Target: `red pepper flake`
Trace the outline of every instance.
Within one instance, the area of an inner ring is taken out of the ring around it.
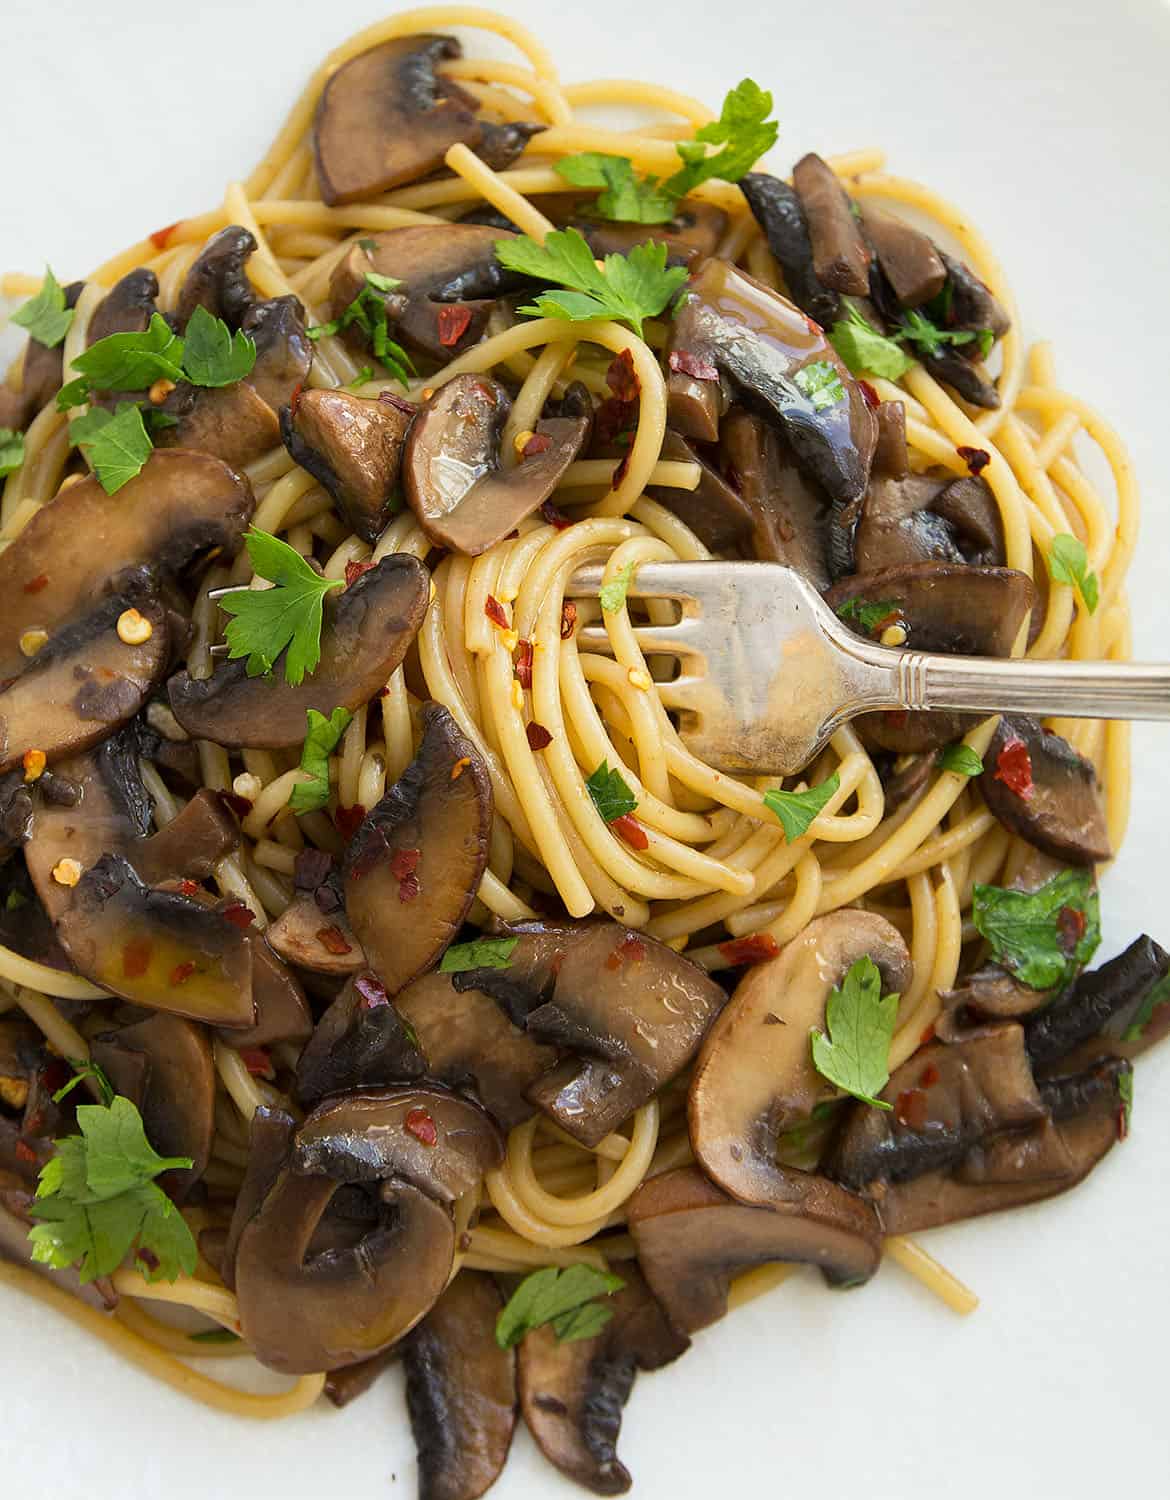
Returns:
[[[437,1146],[438,1134],[436,1124],[427,1110],[415,1107],[407,1112],[404,1123],[405,1129],[424,1145],[432,1147]]]
[[[327,952],[336,956],[344,956],[352,951],[352,946],[338,927],[334,925],[329,925],[317,930],[316,937]]]
[[[255,912],[242,902],[236,901],[227,905],[222,912],[223,917],[232,925],[242,930],[246,929],[251,926],[255,919]]]
[[[881,404],[881,399],[873,386],[867,381],[863,379],[857,379],[857,384],[866,405],[870,410],[876,410]]]
[[[536,721],[530,721],[526,726],[526,736],[530,749],[535,752],[545,749],[553,741],[553,735],[542,725]]]
[[[334,815],[334,823],[338,830],[347,841],[352,839],[365,817],[366,811],[365,807],[358,802],[349,807],[338,807]]]
[[[624,814],[612,820],[609,826],[629,845],[636,850],[642,851],[649,847],[649,840],[642,826],[632,814]]]
[[[625,478],[629,465],[629,456],[628,454],[623,457],[615,468],[611,480],[611,487],[616,490]]]
[[[629,349],[623,349],[610,363],[606,375],[606,383],[617,399],[627,405],[639,399],[641,389],[634,365],[632,354]]]
[[[439,342],[443,347],[451,348],[456,345],[466,332],[472,320],[471,310],[463,304],[456,303],[440,306],[437,317]]]
[[[627,933],[605,961],[605,968],[615,971],[627,962],[642,962],[646,956],[645,943],[633,933]]]
[[[125,943],[122,953],[123,977],[128,978],[140,978],[148,971],[152,950],[152,943],[144,939],[136,938]]]
[[[577,605],[571,600],[565,600],[562,604],[562,610],[560,632],[560,638],[564,640],[571,639],[575,631],[577,618]]]
[[[219,794],[222,801],[241,819],[247,816],[252,811],[252,803],[247,799],[231,791],[221,791]]]
[[[289,403],[290,415],[295,418],[299,406],[299,402],[303,391],[303,382],[298,382],[294,387],[290,395]]]
[[[926,1089],[931,1087],[938,1083],[941,1075],[936,1065],[932,1063],[926,1067],[920,1077],[919,1082],[920,1088]]]
[[[368,1010],[382,1007],[390,1003],[387,993],[379,978],[373,972],[367,971],[356,976],[354,980],[354,988],[360,999],[362,1008]]]
[[[524,690],[529,691],[532,687],[532,674],[534,654],[532,641],[525,639],[520,639],[517,644],[517,648],[514,667],[516,679]]]
[[[28,1164],[35,1164],[37,1160],[37,1152],[22,1139],[17,1139],[14,1146],[14,1153],[18,1159]]]
[[[177,965],[173,968],[168,977],[168,984],[172,987],[178,987],[184,984],[196,973],[197,967],[194,961],[188,960]]]
[[[1026,744],[1019,737],[1008,740],[998,755],[994,779],[999,780],[1024,801],[1030,800],[1034,794],[1032,764]]]
[[[161,229],[153,232],[148,236],[152,244],[160,251],[168,247],[170,238],[181,222],[176,221]]]
[[[404,904],[411,902],[418,896],[420,889],[420,883],[417,875],[410,874],[399,881],[399,901]]]
[[[936,1037],[935,1023],[931,1023],[922,1033],[920,1039],[920,1045],[924,1046],[934,1041]]]
[[[372,570],[375,566],[373,561],[355,561],[347,562],[345,568],[345,585],[347,589],[367,572]]]
[[[240,1049],[239,1054],[240,1058],[250,1075],[270,1079],[274,1077],[275,1073],[269,1053],[264,1048]]]
[[[484,609],[485,614],[492,623],[501,629],[509,629],[508,619],[503,604],[493,596],[489,594],[486,598]]]
[[[759,963],[778,956],[779,946],[770,933],[760,932],[724,942],[718,945],[720,952],[731,966]]]
[[[978,476],[990,461],[990,453],[984,449],[968,446],[959,446],[956,451],[966,464],[971,476]]]
[[[395,878],[401,880],[413,874],[417,869],[421,856],[421,851],[417,848],[410,849],[397,849],[392,855],[390,861],[390,869]]]
[[[668,364],[671,371],[684,374],[694,379],[705,381],[716,381],[720,378],[717,366],[712,362],[695,355],[685,350],[673,350],[669,356]]]
[[[928,1118],[928,1103],[926,1094],[920,1089],[912,1089],[898,1095],[895,1105],[895,1116],[899,1123],[918,1132],[924,1129]]]
[[[47,574],[41,573],[28,582],[23,587],[23,593],[32,595],[41,592],[48,584],[49,580]]]
[[[199,889],[198,883],[193,880],[184,878],[179,882],[179,892],[184,895],[190,897],[195,895]]]
[[[1062,947],[1067,954],[1073,954],[1084,936],[1087,923],[1085,912],[1072,906],[1063,906],[1057,914],[1057,922]]]
[[[526,460],[537,456],[549,450],[552,446],[552,440],[546,434],[534,433],[527,442],[522,452],[522,458]]]
[[[575,523],[566,515],[550,500],[546,500],[540,507],[540,513],[545,522],[558,530],[564,530]]]

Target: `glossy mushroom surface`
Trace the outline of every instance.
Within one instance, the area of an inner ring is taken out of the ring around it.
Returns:
[[[1043,852],[1071,864],[1089,866],[1112,858],[1102,792],[1093,763],[1076,752],[1063,738],[1045,730],[1038,720],[1021,715],[1003,715],[985,759],[985,769],[979,780],[980,791],[989,808],[1004,826]]]
[[[356,533],[367,541],[375,541],[393,514],[403,450],[412,415],[393,400],[363,398],[342,390],[318,390],[303,391],[294,405],[283,406],[280,416],[282,438],[292,458],[324,485]]]

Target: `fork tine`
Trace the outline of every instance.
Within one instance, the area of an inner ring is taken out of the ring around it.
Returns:
[[[632,634],[643,655],[666,655],[679,656],[696,654],[697,648],[692,638],[696,622],[685,619],[673,624],[632,627]],[[581,627],[575,635],[581,648],[601,654],[613,655],[608,633],[603,625],[594,624]]]
[[[245,584],[241,585],[226,586],[209,591],[207,597],[212,600],[218,600],[229,595],[243,592],[250,591],[250,585]]]
[[[227,643],[221,643],[210,646],[209,653],[212,657],[221,658],[226,657],[229,651],[229,647]]]

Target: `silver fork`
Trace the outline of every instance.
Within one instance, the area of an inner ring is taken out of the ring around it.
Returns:
[[[806,766],[844,722],[869,710],[936,709],[1170,721],[1170,664],[1006,660],[922,653],[879,646],[851,632],[799,573],[783,565],[757,562],[706,561],[640,564],[628,591],[631,598],[674,601],[682,610],[675,624],[635,626],[634,634],[644,654],[680,657],[682,675],[657,685],[663,704],[680,715],[680,732],[689,749],[719,770],[741,773],[792,774]],[[567,592],[580,597],[598,594],[602,567],[589,565],[574,573]],[[586,650],[610,651],[603,625],[585,625],[577,637]]]

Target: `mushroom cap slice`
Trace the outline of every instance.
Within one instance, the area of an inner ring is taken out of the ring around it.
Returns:
[[[1005,827],[1045,853],[1074,865],[1092,865],[1112,858],[1101,788],[1092,762],[1075,751],[1063,738],[1044,729],[1038,720],[1022,715],[1002,716],[990,748],[978,786],[988,807]],[[999,774],[1000,759],[1009,749],[1018,752],[1021,745],[1030,766],[1030,782],[1022,794]]]
[[[339,706],[354,710],[376,695],[403,660],[421,624],[429,600],[429,575],[423,564],[407,553],[387,556],[343,590],[326,597],[319,666],[295,687],[283,681],[283,654],[277,659],[272,676],[248,677],[243,660],[235,660],[217,668],[209,679],[196,680],[181,670],[168,683],[170,706],[177,720],[189,734],[231,747],[283,748],[298,745],[304,740],[307,710],[313,708],[327,717]]]
[[[1120,954],[1090,972],[1080,975],[1060,997],[1025,1023],[1025,1043],[1034,1068],[1062,1067],[1087,1044],[1093,1044],[1115,1055],[1132,1058],[1145,1050],[1170,1027],[1170,1005],[1155,1002],[1142,1020],[1145,1004],[1170,973],[1170,955],[1148,936],[1143,934]]]
[[[159,283],[154,272],[143,266],[130,271],[118,281],[97,306],[90,320],[86,339],[87,347],[113,334],[130,332],[139,333],[145,332],[156,312]]]
[[[367,967],[366,956],[350,926],[343,905],[338,881],[331,881],[318,889],[327,889],[332,894],[336,884],[336,908],[326,911],[318,901],[316,891],[302,890],[296,891],[288,907],[267,929],[265,936],[272,949],[288,963],[315,973],[346,978]]]
[[[743,504],[749,508],[754,518],[753,553],[758,559],[781,562],[796,569],[817,588],[828,587],[830,571],[829,511],[821,495],[797,466],[783,436],[757,416],[741,408],[732,408],[719,426],[720,459],[727,472],[734,477]]]
[[[93,746],[139,712],[164,674],[169,660],[171,643],[167,610],[157,598],[137,596],[132,604],[151,631],[148,638],[140,644],[125,644],[116,632],[120,616],[133,606],[127,597],[115,596],[101,602],[93,612],[62,627],[32,660],[25,671],[0,693],[0,775],[20,765],[26,751],[41,750],[49,764]]]
[[[680,518],[712,552],[750,557],[753,553],[752,540],[757,527],[757,514],[749,503],[707,459],[678,432],[667,428],[659,457],[665,460],[698,463],[700,470],[699,484],[693,492],[666,486],[648,486],[646,493]]]
[[[836,175],[817,153],[808,153],[794,165],[793,183],[806,216],[813,255],[814,269],[820,281],[833,290],[855,296],[868,295],[870,254],[848,196]]]
[[[228,1288],[235,1291],[235,1256],[241,1234],[258,1213],[281,1172],[286,1168],[297,1123],[287,1111],[262,1105],[255,1111],[250,1125],[248,1155],[244,1176],[237,1194],[230,1223],[220,1254],[220,1272]]]
[[[516,1420],[516,1355],[513,1349],[501,1349],[495,1339],[495,1325],[504,1302],[492,1278],[483,1272],[461,1271],[405,1342],[402,1350],[408,1410],[418,1454],[420,1500],[478,1500],[498,1477],[506,1461]]]
[[[298,1098],[308,1105],[325,1096],[346,1090],[375,1088],[416,1079],[428,1070],[426,1059],[376,975],[367,970],[351,978],[322,1016],[300,1056],[296,1070]]]
[[[246,275],[245,264],[257,247],[255,238],[248,229],[239,225],[229,225],[208,238],[188,272],[179,296],[176,314],[180,326],[184,328],[197,307],[201,306],[209,313],[236,328],[256,299],[256,295]]]
[[[529,1332],[519,1345],[517,1372],[521,1408],[528,1428],[544,1456],[565,1476],[600,1495],[622,1494],[631,1487],[631,1476],[615,1453],[623,1412],[638,1370],[654,1370],[676,1359],[689,1347],[689,1340],[671,1327],[635,1264],[623,1262],[620,1273],[626,1285],[606,1301],[613,1315],[598,1335],[588,1339],[560,1342],[548,1324]]]
[[[403,463],[404,492],[424,531],[438,545],[476,557],[512,531],[550,497],[565,472],[581,450],[590,428],[590,415],[541,419],[536,422],[533,447],[542,448],[508,468],[501,465],[498,442],[512,403],[501,384],[482,375],[463,374],[444,384],[421,406],[407,438]]]
[[[159,431],[155,440],[160,448],[180,447],[209,454],[232,466],[245,466],[280,444],[280,429],[276,414],[246,380],[225,387],[190,389],[190,399],[177,414],[177,425]]]
[[[836,1096],[836,1090],[815,1070],[809,1037],[812,1029],[826,1030],[826,1003],[855,961],[869,956],[881,972],[883,992],[906,993],[913,973],[907,947],[897,930],[880,915],[846,908],[815,920],[774,958],[747,971],[703,1044],[691,1081],[687,1107],[691,1140],[699,1164],[722,1189],[745,1203],[771,1205],[787,1192],[787,1178],[775,1161],[777,1135],[807,1120],[816,1104]]]
[[[1000,566],[1005,558],[1002,526],[994,496],[984,480],[972,476],[955,479],[945,476],[903,473],[901,477],[890,476],[871,479],[857,532],[855,548],[855,567],[860,575],[930,561]],[[902,403],[882,403],[878,418],[888,407]]]
[[[941,291],[947,278],[947,271],[939,252],[929,237],[906,221],[868,204],[861,209],[861,225],[900,304],[905,307],[916,307],[930,300]]]
[[[110,991],[147,1008],[167,1011],[211,1024],[243,1029],[255,1023],[250,948],[243,932],[214,911],[181,893],[148,888],[122,855],[106,854],[87,870],[73,891],[70,906],[57,920],[57,933],[79,972]]]
[[[348,524],[366,541],[375,542],[392,515],[405,439],[412,420],[412,408],[405,411],[394,401],[361,398],[345,390],[306,390],[294,404],[281,408],[280,421],[284,444],[295,461],[318,479],[339,506]]]
[[[745,175],[739,182],[754,216],[765,234],[769,248],[783,272],[785,285],[795,304],[823,328],[830,328],[840,317],[841,307],[839,294],[823,283],[815,269],[808,224],[801,201],[794,188],[782,180],[766,173],[754,172]]]
[[[252,987],[256,1018],[254,1025],[242,1031],[226,1029],[220,1032],[222,1040],[236,1049],[268,1047],[277,1042],[305,1043],[313,1033],[313,1017],[302,984],[269,947],[264,935],[247,926],[245,932],[252,950]],[[238,907],[238,902],[217,903],[220,912]]]
[[[362,200],[428,175],[443,166],[446,151],[455,143],[478,144],[480,125],[465,93],[449,88],[435,72],[439,61],[460,56],[462,49],[453,37],[418,35],[393,39],[356,55],[333,73],[321,96],[313,126],[314,151],[322,197],[329,206]]]
[[[275,413],[292,400],[296,391],[307,381],[313,360],[313,345],[307,334],[304,306],[296,296],[290,294],[254,303],[242,318],[240,328],[256,345],[256,361],[245,381]]]
[[[1038,990],[1023,984],[999,964],[989,961],[959,981],[952,990],[938,992],[944,1008],[934,1023],[935,1033],[944,1042],[962,1041],[970,1030],[988,1020],[1017,1019],[1049,1005],[1054,991]]]
[[[831,1285],[850,1287],[870,1279],[880,1263],[880,1231],[873,1207],[828,1179],[785,1168],[775,1168],[781,1188],[770,1208],[753,1207],[734,1201],[693,1166],[665,1172],[645,1181],[627,1203],[628,1223],[643,1274],[676,1328],[691,1334],[725,1315],[730,1280],[742,1271],[767,1262],[803,1262],[817,1265]]]
[[[248,480],[209,454],[179,449],[153,452],[140,474],[109,496],[93,475],[69,487],[40,510],[0,556],[0,678],[16,677],[29,665],[18,644],[25,631],[43,629],[52,637],[59,628],[91,607],[95,599],[124,585],[126,574],[141,569],[175,572],[189,564],[198,553],[215,548],[234,555],[255,505]]]
[[[370,964],[392,996],[438,961],[465,919],[486,868],[493,811],[490,779],[481,757],[445,707],[432,702],[422,709],[423,736],[413,762],[364,819],[346,850],[343,871],[346,911]]]

